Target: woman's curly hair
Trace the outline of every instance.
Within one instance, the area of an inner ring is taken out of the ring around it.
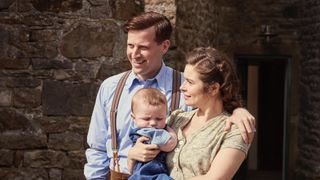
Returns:
[[[239,107],[243,107],[243,102],[241,97],[239,93],[240,85],[239,79],[235,71],[235,67],[229,58],[214,48],[210,47],[200,47],[196,48],[186,55],[187,64],[195,66],[196,71],[200,74],[200,78],[204,83],[205,87],[204,91],[208,91],[209,85],[215,83],[219,83],[220,87],[220,93],[223,103],[224,110],[230,113],[232,113],[235,108]]]

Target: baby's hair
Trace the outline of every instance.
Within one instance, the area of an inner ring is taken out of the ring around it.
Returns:
[[[132,99],[131,106],[131,110],[133,113],[135,105],[138,105],[137,102],[147,103],[150,105],[154,106],[165,105],[167,109],[167,100],[165,95],[159,90],[155,88],[142,88],[135,93]]]

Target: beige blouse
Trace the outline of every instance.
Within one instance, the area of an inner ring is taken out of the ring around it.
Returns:
[[[167,164],[170,175],[173,179],[180,180],[191,178],[191,177],[205,174],[209,171],[211,163],[220,149],[227,148],[234,148],[243,151],[246,155],[250,146],[244,142],[237,127],[234,124],[229,132],[224,131],[225,121],[228,118],[229,114],[223,113],[213,118],[207,122],[207,124],[191,135],[186,139],[181,131],[185,127],[197,110],[189,112],[185,112],[178,110],[172,113],[168,120],[168,125],[174,129],[178,137],[178,143],[175,149],[167,155]]]

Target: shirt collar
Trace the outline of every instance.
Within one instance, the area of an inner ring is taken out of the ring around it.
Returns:
[[[166,92],[164,91],[172,86],[168,86],[166,82],[166,76],[168,69],[167,67],[163,62],[161,68],[159,72],[154,78],[148,79],[148,81],[156,81],[158,87],[162,92]],[[131,72],[129,76],[127,81],[126,82],[126,86],[129,90],[133,88],[134,84],[138,83],[140,81],[136,74],[132,72]]]

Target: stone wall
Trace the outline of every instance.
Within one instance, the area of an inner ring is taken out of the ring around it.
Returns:
[[[295,161],[298,156],[297,137],[301,135],[299,147],[300,151],[298,172],[302,178],[319,178],[318,149],[318,115],[316,109],[319,97],[318,91],[319,63],[319,4],[317,0],[308,1],[300,0],[263,0],[259,1],[249,0],[203,0],[197,1],[179,0],[35,0],[0,0],[0,175],[0,179],[83,179],[83,164],[85,163],[86,135],[97,90],[100,84],[105,78],[130,68],[125,53],[126,36],[121,30],[121,24],[131,16],[145,10],[163,13],[169,18],[175,27],[170,50],[165,58],[167,64],[183,71],[185,53],[197,46],[214,46],[224,51],[231,56],[235,54],[282,54],[291,56],[293,65],[292,80],[292,100],[290,130],[290,173],[295,169]],[[260,35],[267,24],[276,35],[268,41]],[[302,106],[299,110],[299,86],[303,94],[309,94],[300,99]],[[297,133],[297,125],[302,126]],[[300,82],[300,67],[302,73]],[[302,117],[299,125],[299,117]]]
[[[301,70],[301,76],[299,84],[301,89],[300,104],[301,102],[300,110],[299,139],[299,165],[297,169],[299,175],[299,179],[320,179],[320,114],[319,110],[320,104],[320,35],[320,2],[316,0],[310,0],[303,3],[302,7],[301,34],[300,38],[303,58],[300,64]]]
[[[293,171],[296,165],[297,149],[297,128],[299,121],[299,76],[300,72],[299,67],[299,63],[302,57],[300,43],[299,39],[300,29],[301,0],[263,0],[259,1],[251,0],[242,1],[238,0],[201,0],[196,3],[186,0],[176,0],[177,9],[176,20],[176,33],[175,35],[178,53],[184,54],[194,48],[200,46],[213,46],[223,51],[233,58],[236,54],[255,55],[287,55],[292,57],[292,82],[291,115],[289,125],[290,136],[289,145],[290,152],[289,157],[289,172]],[[268,24],[271,32],[277,35],[269,39],[262,36],[263,31]],[[294,175],[290,172],[289,176]]]
[[[83,172],[83,166],[85,162],[84,152],[86,148],[86,135],[95,98],[99,85],[105,78],[130,68],[125,54],[126,36],[120,28],[124,21],[133,15],[143,11],[143,1],[134,0],[69,0],[65,1],[57,0],[50,1],[44,0],[0,0],[0,6],[0,142],[0,179],[84,179]]]

